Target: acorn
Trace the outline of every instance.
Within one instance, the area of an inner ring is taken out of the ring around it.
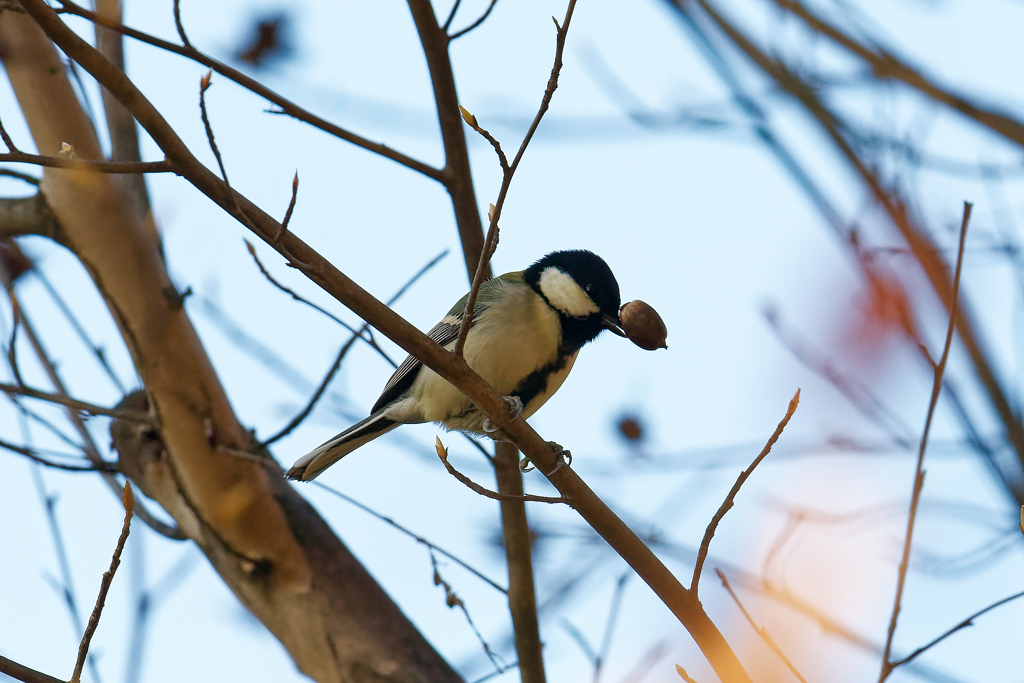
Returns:
[[[662,319],[655,309],[643,301],[635,300],[624,305],[620,312],[621,327],[626,336],[636,345],[646,350],[655,350],[659,348],[667,348],[667,329]]]

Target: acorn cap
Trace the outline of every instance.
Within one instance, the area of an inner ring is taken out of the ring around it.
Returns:
[[[636,345],[646,350],[655,350],[659,348],[667,348],[667,329],[662,319],[655,309],[641,300],[635,300],[624,305],[620,312],[621,327],[627,337]]]

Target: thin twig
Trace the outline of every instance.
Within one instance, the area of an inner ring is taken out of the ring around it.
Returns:
[[[265,448],[290,433],[306,419],[320,399],[339,368],[343,360],[354,343],[358,339],[365,341],[375,348],[394,367],[398,367],[377,345],[375,340],[368,340],[363,335],[369,331],[369,325],[365,323],[358,330],[354,330],[351,337],[342,346],[334,362],[306,405],[285,427],[261,444]],[[447,254],[449,250],[444,250],[412,276],[387,303],[388,307],[392,305],[421,277]],[[250,253],[256,258],[253,246],[246,242],[250,249]],[[270,277],[257,259],[257,263],[266,276]],[[271,282],[277,283],[271,278]]]
[[[633,573],[629,571],[622,574],[616,584],[611,603],[599,652],[595,655],[593,683],[599,683],[601,672],[609,654],[613,635],[624,593],[626,584]]]
[[[33,164],[37,166],[76,170],[88,170],[111,174],[139,174],[162,173],[177,173],[176,169],[171,161],[166,160],[154,162],[120,162],[94,161],[16,152],[0,153],[0,162]]]
[[[111,559],[110,567],[103,575],[97,599],[80,644],[76,663],[71,680],[72,683],[79,683],[81,675],[88,653],[92,638],[98,626],[105,600],[115,573],[120,563],[120,558],[129,534],[134,505],[134,497],[130,483],[126,482],[123,491],[123,501],[126,513],[122,529]]]
[[[185,48],[193,49],[191,44],[185,32],[180,13],[180,0],[174,0],[173,5],[173,13],[176,29]]]
[[[747,469],[741,473],[720,507],[711,520],[707,527],[700,546],[691,582],[691,590],[697,594],[702,569],[708,553],[710,544],[718,525],[725,515],[734,504],[734,500],[743,484],[757,466],[769,453],[772,447],[781,435],[794,413],[799,403],[800,393],[799,388],[788,405],[787,412],[762,450]]]
[[[1022,591],[997,601],[976,612],[925,645],[917,649],[907,656],[899,660],[892,662],[892,669],[911,661],[929,649],[960,630],[973,625],[973,621],[984,614],[1002,605],[1022,597],[1024,597],[1024,591]]]
[[[385,523],[435,552],[439,553],[457,564],[489,585],[500,592],[507,594],[508,590],[497,583],[461,559],[396,522],[391,518],[381,514],[366,505],[331,487],[318,481],[313,481],[312,484],[349,503]]]
[[[484,13],[475,21],[465,28],[449,36],[449,43],[479,27],[488,17],[496,4],[497,0],[491,0],[491,1]],[[454,17],[454,7],[452,14],[447,23],[443,27],[447,33],[451,19]]]
[[[457,596],[449,583],[443,579],[440,573],[436,558],[432,549],[428,549],[433,569],[433,578],[435,585],[442,586],[446,594],[446,604],[451,608],[458,607],[463,613],[468,623],[497,672],[501,673],[511,668],[488,644],[473,621],[463,600]]]
[[[516,170],[529,144],[550,104],[558,83],[566,37],[577,0],[570,0],[562,24],[555,21],[556,29],[556,47],[554,60],[550,76],[538,110],[511,164],[505,162],[496,139],[492,144],[496,145],[503,168],[503,178],[496,202],[490,207],[489,216],[490,223],[484,247],[481,252],[468,297],[459,336],[452,353],[461,358],[467,336],[473,320],[476,300],[479,290],[489,271],[489,262],[496,248],[499,234],[498,225],[502,208]],[[478,126],[474,126],[475,130],[484,130]],[[471,120],[475,123],[476,119],[470,115]]]
[[[458,10],[462,0],[455,0],[448,16],[445,22],[442,27],[443,32],[447,32]]]
[[[496,500],[513,500],[529,502],[540,502],[552,504],[567,503],[563,497],[549,497],[530,494],[518,495],[508,495],[492,491],[481,486],[457,470],[449,463],[447,450],[437,437],[436,442],[437,453],[447,471],[459,481],[475,492],[488,498]]]
[[[32,476],[36,491],[44,506],[51,538],[57,558],[62,584],[58,584],[54,581],[56,587],[60,592],[68,611],[76,635],[83,634],[84,630],[78,608],[76,594],[67,549],[56,512],[57,497],[48,492],[40,469],[35,466],[32,470]],[[95,681],[99,683],[99,678],[94,656],[88,659]],[[27,424],[22,421],[22,428],[25,435],[25,440],[28,441]]]
[[[816,352],[807,341],[798,337],[794,329],[784,324],[778,311],[773,307],[765,307],[764,316],[778,340],[803,365],[827,381],[836,389],[862,414],[888,435],[897,446],[910,450],[912,443],[909,427],[866,386],[846,375],[824,356]]]
[[[154,420],[153,416],[145,412],[115,408],[106,408],[58,394],[49,393],[23,386],[17,386],[5,383],[0,383],[0,391],[12,395],[21,395],[65,406],[72,409],[89,413],[95,415],[102,415],[124,420],[146,424],[153,424]]]
[[[965,201],[960,233],[958,253],[953,282],[951,310],[944,347],[940,360],[934,367],[934,376],[933,387],[917,458],[913,488],[901,561],[899,567],[895,599],[890,619],[882,660],[879,683],[884,682],[895,666],[891,659],[892,646],[901,605],[909,563],[914,528],[924,480],[923,464],[930,430],[942,385],[942,380],[951,346],[957,318],[957,307],[967,230],[973,205]]]
[[[98,471],[114,473],[118,471],[117,463],[105,463],[101,465],[92,464],[82,465],[75,465],[55,462],[45,458],[40,455],[38,450],[23,446],[19,446],[0,439],[0,448],[2,448],[19,454],[35,462],[45,466],[66,471],[81,472],[93,472]],[[73,458],[77,456],[68,454],[58,454],[62,457]]]
[[[299,177],[297,171],[296,171],[293,178],[291,198],[282,222],[280,230],[274,240],[279,240],[281,235],[287,230],[297,201],[297,193],[299,185]]]
[[[475,116],[461,105],[459,107],[464,121],[480,135],[490,143],[497,154],[503,175],[509,172],[509,165],[505,154],[498,140],[488,131],[481,126]]]
[[[205,101],[205,93],[211,87],[212,81],[212,69],[201,78],[200,89],[200,97],[199,101],[201,113],[201,117],[203,122],[208,143],[214,155],[221,173],[221,177],[229,187],[230,185],[225,166],[218,147],[215,141],[215,138],[209,118]],[[177,9],[178,2],[175,0],[175,9]]]
[[[293,290],[284,285],[274,278],[262,263],[258,256],[252,243],[244,239],[247,249],[265,278],[274,286],[294,299],[318,311],[346,329],[350,332],[361,336],[361,332],[355,328],[320,306],[304,298]],[[370,338],[363,337],[364,341],[372,346],[380,353],[384,353]]]
[[[41,179],[31,175],[5,168],[0,168],[0,175],[15,178],[37,187],[41,184]]]
[[[759,627],[742,604],[730,585],[726,577],[722,571],[716,568],[716,572],[726,590],[730,595],[748,622],[769,647],[783,662],[795,677],[802,683],[807,683],[806,679],[802,676],[764,627]]]
[[[34,269],[33,275],[36,280],[41,283],[74,330],[84,345],[90,349],[97,360],[121,395],[129,393],[107,360],[103,348],[94,343],[78,319],[77,315],[68,305],[41,269]]]
[[[1,122],[0,123],[0,137],[8,149],[12,153],[18,153],[18,148],[9,134]]]
[[[263,442],[260,447],[265,448],[288,435],[305,420],[322,397],[331,381],[338,370],[348,352],[352,347],[357,339],[361,338],[360,332],[366,329],[365,325],[363,329],[354,333],[342,346],[332,365],[304,407],[281,429]]]
[[[64,681],[20,664],[0,655],[0,673],[25,683],[65,683]]]

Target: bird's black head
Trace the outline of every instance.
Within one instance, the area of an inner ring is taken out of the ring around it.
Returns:
[[[618,284],[610,268],[600,257],[587,250],[555,251],[545,256],[524,271],[524,280],[560,315],[562,326],[563,346],[574,351],[593,339],[604,329],[609,329],[620,336],[624,336],[619,326],[620,293]]]

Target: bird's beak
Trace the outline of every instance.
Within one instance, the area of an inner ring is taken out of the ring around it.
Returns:
[[[613,316],[606,313],[602,317],[604,327],[618,336],[625,338],[627,336],[621,328],[621,323],[617,315]]]

